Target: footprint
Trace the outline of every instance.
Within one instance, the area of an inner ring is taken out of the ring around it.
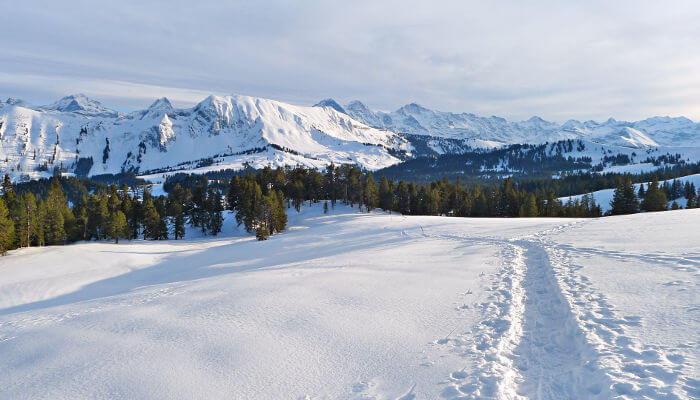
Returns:
[[[464,379],[468,376],[466,372],[463,371],[465,370],[459,370],[461,371],[456,371],[451,374],[451,377],[454,379],[459,380]]]
[[[667,353],[666,358],[673,363],[678,364],[682,364],[685,360],[684,356],[683,356],[680,354],[668,354]]]

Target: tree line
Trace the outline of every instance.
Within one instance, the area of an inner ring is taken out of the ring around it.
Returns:
[[[199,229],[204,234],[216,235],[222,230],[225,201],[222,192],[211,186],[199,185],[191,190],[177,186],[166,196],[152,196],[147,187],[122,185],[119,189],[116,185],[103,186],[97,191],[90,193],[80,180],[52,178],[47,190],[44,182],[25,188],[25,192],[18,192],[6,174],[2,183],[2,195],[0,199],[0,253],[4,254],[9,250],[22,247],[64,244],[77,241],[102,240],[112,240],[117,243],[122,239],[132,240],[138,238],[157,240],[172,238],[181,240],[184,236],[186,223]],[[79,188],[75,191],[82,194],[78,200],[69,202],[62,187]],[[36,197],[32,188],[44,195]]]
[[[683,184],[679,181],[675,180],[671,183],[665,182],[661,185],[658,178],[654,177],[652,181],[646,185],[640,184],[639,188],[635,189],[632,178],[629,174],[625,179],[621,181],[615,189],[611,203],[610,215],[620,215],[637,213],[641,211],[649,212],[660,211],[665,211],[669,209],[669,199],[677,199],[683,197],[686,199],[686,208],[700,208],[700,191],[696,191],[695,186],[692,182],[686,182]],[[670,208],[673,210],[681,208],[677,202],[673,201]]]
[[[463,184],[459,176],[453,183],[446,178],[426,183],[389,179],[383,173],[377,181],[372,173],[350,165],[336,166],[332,164],[321,170],[298,167],[268,167],[226,180],[209,181],[206,176],[186,179],[179,175],[174,182],[166,179],[167,196],[152,196],[147,185],[123,186],[96,184],[88,179],[54,177],[50,180],[35,181],[14,186],[7,175],[3,178],[0,200],[0,252],[20,247],[62,244],[84,240],[130,240],[139,238],[155,240],[184,238],[186,224],[208,235],[218,235],[223,227],[225,209],[234,212],[236,223],[261,240],[284,230],[287,224],[287,208],[299,211],[304,204],[323,202],[325,211],[340,202],[367,212],[377,209],[409,215],[439,215],[463,217],[598,217],[603,215],[600,205],[589,194],[562,204],[553,189],[538,187],[528,190],[509,177],[496,185]],[[612,204],[611,215],[668,209],[668,192],[685,194],[689,208],[698,206],[698,194],[692,184],[668,183],[661,186],[655,178],[652,183],[635,190],[631,175],[619,180]]]

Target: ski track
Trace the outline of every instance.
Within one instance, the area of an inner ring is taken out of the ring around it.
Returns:
[[[700,391],[699,382],[686,376],[692,374],[693,366],[675,349],[652,345],[643,345],[627,333],[628,327],[641,325],[642,316],[627,315],[621,316],[602,294],[596,291],[588,279],[578,271],[582,268],[573,264],[570,257],[571,247],[559,246],[551,246],[549,251],[553,269],[556,273],[563,293],[569,301],[580,325],[584,327],[589,342],[595,344],[602,365],[607,366],[606,371],[613,381],[612,387],[614,394],[630,398],[675,399],[698,398]]]
[[[618,316],[614,308],[580,271],[581,267],[572,264],[569,253],[574,251],[591,252],[595,249],[576,249],[570,246],[553,244],[547,240],[547,236],[575,228],[586,221],[578,220],[530,235],[504,239],[450,235],[432,235],[422,232],[422,236],[494,245],[501,250],[501,267],[490,288],[491,295],[479,307],[485,319],[472,330],[439,339],[434,343],[449,346],[450,351],[456,351],[476,365],[475,372],[455,371],[443,382],[442,398],[451,399],[687,399],[700,396],[698,381],[690,377],[694,367],[673,349],[642,345],[626,332],[626,327],[640,325],[641,316]],[[673,268],[692,268],[698,265],[694,257],[675,258],[670,256],[628,255],[611,252],[610,257],[652,258]]]

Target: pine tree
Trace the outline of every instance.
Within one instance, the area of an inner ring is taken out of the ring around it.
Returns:
[[[268,231],[266,226],[264,225],[260,225],[256,230],[256,236],[257,240],[261,241],[266,240],[269,236],[269,231]]]
[[[219,190],[214,191],[213,186],[209,193],[209,199],[208,212],[209,210],[208,226],[211,234],[215,236],[222,231],[223,224],[223,217],[222,213],[224,209],[222,196]]]
[[[282,191],[277,191],[277,206],[275,212],[275,222],[276,226],[275,229],[278,233],[286,229],[287,221],[286,209],[285,204],[285,200]],[[327,203],[324,203],[324,205],[327,209]]]
[[[50,186],[45,202],[46,208],[46,213],[44,223],[45,230],[44,235],[46,244],[52,245],[65,243],[67,238],[65,227],[65,211],[68,207],[59,182],[57,178],[54,178]]]
[[[393,194],[386,176],[382,174],[378,191],[379,202],[379,206],[382,210],[386,211],[390,211],[393,207]]]
[[[623,181],[622,180],[616,189],[615,189],[611,203],[611,214],[614,215],[630,214],[639,212],[639,201],[636,195],[631,178],[628,174]]]
[[[20,201],[21,206],[20,222],[16,231],[20,240],[19,247],[26,247],[31,246],[33,242],[37,245],[42,244],[43,230],[39,218],[38,207],[35,198],[31,192],[28,192],[21,196]]]
[[[368,212],[372,211],[377,206],[378,202],[378,190],[374,178],[372,174],[368,172],[365,177],[364,200],[364,204]]]
[[[536,200],[534,194],[529,194],[527,197],[526,202],[521,206],[520,215],[522,217],[536,217],[539,215]]]
[[[128,238],[129,234],[129,231],[125,215],[121,210],[116,210],[110,215],[108,225],[108,229],[107,233],[110,238],[115,240],[115,243],[118,243],[120,237],[124,238]]]
[[[640,209],[648,212],[655,211],[666,211],[668,208],[668,201],[666,195],[664,191],[660,189],[659,184],[658,178],[654,177],[653,181],[649,185],[640,206]]]
[[[10,219],[8,210],[5,204],[3,197],[0,197],[0,254],[4,256],[8,250],[14,249],[15,239],[15,229],[14,222]]]
[[[107,196],[103,193],[97,194],[99,195],[91,194],[87,201],[87,215],[88,219],[87,226],[87,234],[88,238],[94,238],[97,240],[102,240],[106,235],[108,219],[109,219],[108,201]]]
[[[144,228],[143,231],[144,239],[149,239],[156,240],[160,238],[160,217],[153,202],[148,199],[144,205],[144,217],[143,224]]]
[[[88,231],[88,216],[87,197],[83,195],[79,203],[74,207],[73,211],[76,221],[76,232],[77,234],[74,238],[74,240],[89,240]]]
[[[2,187],[1,185],[3,196],[7,196],[12,193],[15,193],[9,174],[6,173],[3,178]]]
[[[173,223],[173,233],[175,240],[184,238],[185,234],[185,216],[183,212],[180,212],[175,215]]]

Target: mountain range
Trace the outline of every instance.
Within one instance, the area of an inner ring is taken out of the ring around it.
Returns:
[[[342,106],[330,98],[311,106],[299,106],[268,99],[240,95],[208,97],[191,108],[175,108],[167,98],[156,99],[147,109],[124,113],[107,108],[98,101],[79,94],[65,97],[49,105],[37,106],[12,98],[0,102],[0,170],[16,179],[25,180],[52,174],[55,169],[80,175],[128,172],[143,174],[159,174],[179,170],[206,170],[274,165],[301,165],[320,168],[332,162],[336,164],[356,164],[371,170],[390,166],[409,158],[488,150],[512,144],[538,144],[572,139],[601,145],[604,153],[627,152],[633,149],[659,153],[685,148],[697,149],[700,145],[700,125],[686,118],[656,117],[634,122],[618,121],[611,118],[604,122],[570,120],[561,124],[533,117],[525,121],[512,122],[500,117],[437,111],[412,103],[391,112],[375,111],[357,100]]]

